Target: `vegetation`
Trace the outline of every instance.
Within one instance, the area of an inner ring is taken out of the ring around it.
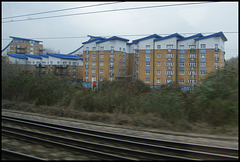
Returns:
[[[163,129],[194,132],[211,133],[237,134],[238,120],[238,58],[233,58],[226,62],[226,68],[208,75],[207,79],[203,80],[202,84],[196,86],[194,90],[190,91],[182,91],[181,88],[174,84],[169,84],[156,89],[151,89],[139,80],[131,82],[121,81],[103,81],[99,86],[98,91],[93,91],[89,89],[82,88],[80,84],[70,85],[66,79],[50,75],[38,75],[34,73],[27,73],[23,70],[9,65],[2,66],[2,98],[4,102],[2,106],[5,108],[44,113],[51,115],[56,115],[89,120],[106,122],[114,124],[118,124]],[[16,100],[23,103],[27,102],[32,104],[32,108],[11,104],[10,100]]]

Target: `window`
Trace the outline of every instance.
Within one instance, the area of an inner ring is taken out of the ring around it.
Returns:
[[[215,49],[218,49],[218,44],[215,44]]]
[[[161,49],[161,45],[157,45],[157,49]]]
[[[184,70],[180,70],[179,73],[179,75],[184,75]]]
[[[206,48],[206,44],[201,44],[200,47],[201,49],[205,49]]]
[[[121,73],[121,69],[119,69],[119,73]]]
[[[161,58],[161,54],[157,54],[157,58]]]
[[[189,54],[189,58],[196,58],[196,54]]]
[[[93,73],[97,72],[96,71],[93,67],[92,72]]]
[[[206,63],[200,63],[201,68],[202,67],[205,67],[206,65]]]
[[[150,83],[150,78],[145,78],[145,83]]]
[[[119,62],[119,66],[121,66],[121,62]]]
[[[157,66],[160,66],[162,64],[159,62],[157,62]]]
[[[125,52],[125,48],[123,48],[123,52]]]
[[[190,79],[189,78],[188,83],[196,83],[196,80],[194,79]]]
[[[96,54],[92,54],[92,58],[95,59],[96,58]]]
[[[206,71],[205,70],[201,70],[200,75],[206,75]]]
[[[161,71],[159,70],[157,70],[157,75],[160,75]]]
[[[111,46],[111,50],[114,50],[114,46]]]
[[[184,79],[179,79],[179,83],[184,83]]]
[[[124,70],[123,68],[122,73],[125,73],[125,69]]]
[[[195,67],[196,66],[196,62],[190,62],[189,65],[191,67]]]
[[[119,55],[119,59],[121,59],[121,55]]]
[[[89,51],[89,47],[86,47],[86,51]]]
[[[100,51],[103,51],[104,50],[104,46],[101,46],[100,49]]]
[[[189,49],[196,49],[196,45],[189,45]]]
[[[103,69],[100,69],[100,73],[103,73]]]
[[[184,58],[184,54],[180,54],[179,57],[180,58]]]
[[[160,78],[157,78],[157,83],[160,83]]]
[[[146,70],[145,73],[147,75],[151,74],[150,73],[150,70]]]
[[[146,54],[146,58],[150,58],[150,54]]]
[[[92,61],[92,66],[95,66],[96,65],[96,61]]]
[[[196,71],[194,69],[193,71],[189,71],[189,75],[196,75]]]
[[[184,45],[180,45],[180,49],[184,49]]]
[[[104,54],[100,54],[100,58],[104,58]]]
[[[92,47],[92,51],[96,51],[96,47]]]
[[[166,45],[166,48],[169,49],[173,49],[173,45],[171,43],[170,45]]]
[[[184,67],[184,63],[180,63],[179,67],[180,65],[180,67]]]
[[[167,70],[166,73],[168,75],[173,75],[173,71],[171,70]]]
[[[69,65],[71,65],[71,62],[69,62]]]
[[[146,49],[150,49],[150,45],[146,45]]]
[[[103,81],[103,76],[100,76],[100,81]]]
[[[173,54],[166,54],[166,58],[170,59],[173,58]]]
[[[121,51],[121,47],[120,46],[119,51]]]
[[[150,62],[146,62],[146,66],[150,66]]]
[[[173,66],[173,62],[166,62],[166,66]]]
[[[100,61],[100,66],[104,66],[104,62],[102,61]]]

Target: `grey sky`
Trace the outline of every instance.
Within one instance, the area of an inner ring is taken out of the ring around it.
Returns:
[[[221,31],[224,33],[228,40],[225,44],[225,49],[226,53],[225,58],[227,59],[238,56],[238,33],[226,33],[229,32],[238,32],[238,2],[227,2],[219,2],[181,6],[167,7],[122,11],[92,14],[54,18],[24,21],[6,23],[2,23],[2,50],[10,41],[9,36],[13,36],[39,40],[44,42],[43,43],[44,48],[51,48],[64,54],[70,53],[82,45],[82,42],[88,40],[87,35],[102,36],[120,36],[128,39],[131,41],[152,34],[159,34],[164,37],[167,34],[179,33],[185,36],[193,35],[195,33],[215,33]],[[34,13],[81,6],[108,3],[106,2],[22,2],[6,2],[2,2],[2,18],[7,17]],[[195,3],[193,2],[123,2],[104,6],[85,8],[39,15],[34,15],[20,18],[2,19],[2,21],[15,20],[29,18],[43,17],[57,15],[62,15],[114,9],[135,7],[172,4]],[[55,37],[83,37],[85,38],[51,39],[44,39],[47,38],[52,38]],[[144,35],[142,36],[123,36],[125,35]],[[193,33],[191,34],[182,34],[184,33]]]

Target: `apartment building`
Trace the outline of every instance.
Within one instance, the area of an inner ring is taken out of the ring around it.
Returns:
[[[12,37],[12,41],[2,50],[2,56],[4,57],[8,55],[6,54],[31,54],[35,55],[42,54],[43,52],[43,46],[42,41],[35,40],[31,39],[22,38],[18,37],[14,37],[10,36],[11,39]]]
[[[135,69],[134,73],[137,79],[141,80],[152,87],[159,87],[164,84],[172,82],[175,82],[183,88],[187,90],[196,84],[199,84],[204,77],[208,74],[224,67],[224,60],[225,56],[224,47],[224,43],[227,39],[222,32],[204,36],[200,33],[188,37],[184,37],[177,33],[168,36],[162,37],[158,35],[153,35],[136,40],[134,40],[132,46],[134,46],[135,52]]]
[[[93,81],[100,82],[98,81],[103,81],[104,79],[112,81],[116,79],[120,79],[129,75],[129,68],[130,64],[129,57],[129,47],[126,42],[130,41],[129,40],[124,38],[114,36],[109,38],[98,37],[90,36],[89,34],[90,39],[87,41],[82,43],[84,44],[83,49],[83,63],[84,71],[83,76],[84,86],[87,87],[91,87]]]
[[[9,64],[13,64],[26,65],[26,70],[31,71],[36,71],[40,73],[38,74],[47,74],[51,73],[55,75],[66,76],[72,81],[74,82],[78,82],[82,81],[83,73],[83,62],[81,57],[61,54],[48,53],[46,54],[33,55],[31,54],[7,54],[9,58]]]
[[[134,40],[131,42],[127,39],[114,36],[109,38],[89,36],[90,40],[83,42],[83,46],[81,49],[83,53],[83,65],[84,71],[83,76],[84,86],[89,87],[93,81],[101,82],[104,78],[111,81],[117,79],[126,78],[139,79],[152,87],[159,87],[164,84],[175,82],[186,90],[191,89],[196,84],[200,84],[202,79],[204,79],[208,74],[224,67],[224,60],[225,56],[224,47],[224,42],[228,40],[222,32],[216,33],[204,36],[203,34],[199,33],[191,36],[185,37],[177,33],[172,34],[164,37],[156,34]]]

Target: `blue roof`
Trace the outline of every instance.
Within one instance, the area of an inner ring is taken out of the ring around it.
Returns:
[[[9,56],[21,59],[27,59],[27,57],[23,54],[6,54]]]
[[[67,55],[70,55],[74,53],[83,47],[85,45],[82,45],[82,46],[78,48],[72,52],[71,52]]]
[[[42,42],[44,41],[40,41],[31,39],[22,38],[18,37],[14,37],[10,36],[10,38],[15,39],[27,40],[31,41]]]
[[[198,37],[202,37],[204,36],[200,33],[187,37],[182,38],[177,40],[177,41],[181,41],[194,38]]]
[[[220,36],[223,40],[223,41],[227,41],[227,39],[223,33],[224,32],[217,32],[219,33],[210,34],[212,35],[204,36],[199,38],[193,39],[196,40],[207,39],[207,38]]]
[[[179,39],[183,38],[184,38],[184,37],[177,33],[173,33],[175,34],[172,34],[168,36],[163,37],[155,39],[153,40],[156,41],[162,40],[174,37],[181,38]]]
[[[111,40],[117,40],[115,39],[119,40],[126,41],[126,42],[130,40],[123,38],[115,36],[114,36],[112,37],[111,37],[107,39],[102,40],[95,43],[100,43]]]
[[[79,59],[83,60],[83,58],[81,57],[76,56],[72,55],[69,55],[65,54],[67,55],[63,54],[59,54],[51,53],[47,53],[47,55],[54,57],[65,59],[70,59],[79,60]]]
[[[25,56],[37,59],[41,59],[43,58],[39,55],[27,54],[25,54]]]
[[[152,35],[138,39],[132,41],[132,43],[136,43],[136,42],[148,39],[153,38],[162,38],[162,37],[156,34],[154,34]]]
[[[49,56],[45,54],[38,54],[42,57],[48,58]]]
[[[91,40],[88,40],[88,41],[81,43],[84,44],[90,43],[95,41],[102,40],[103,40],[107,38],[97,37]]]

